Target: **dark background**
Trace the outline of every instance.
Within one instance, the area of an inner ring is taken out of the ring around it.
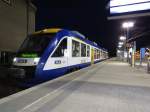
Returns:
[[[116,52],[116,49],[118,41],[119,36],[123,34],[125,32],[124,31],[121,27],[122,22],[127,20],[114,20],[108,21],[107,19],[108,13],[106,9],[106,7],[108,4],[109,0],[52,0],[34,0],[33,4],[35,4],[37,8],[36,21],[36,30],[39,30],[45,28],[56,27],[68,29],[72,30],[76,30],[83,34],[90,40],[94,41],[99,44],[103,47],[107,49],[108,49],[110,56],[115,56]],[[135,18],[134,21],[136,22],[135,24],[137,28],[132,28],[134,29],[130,30],[130,35],[131,37],[137,35],[137,33],[148,31],[149,29],[150,18],[148,17],[143,17],[141,18]],[[145,46],[150,45],[149,36],[144,35],[142,38],[138,39],[137,43],[137,47],[139,48]]]

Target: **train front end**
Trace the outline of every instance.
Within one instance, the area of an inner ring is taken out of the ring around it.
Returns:
[[[10,72],[9,76],[19,81],[24,82],[22,81],[27,81],[31,80],[36,79],[36,72],[38,68],[39,63],[43,55],[43,54],[46,50],[52,41],[56,34],[56,32],[46,33],[48,32],[41,32],[36,34],[28,36],[23,43],[18,51],[16,56],[14,57],[12,66],[8,71]]]
[[[21,53],[23,54],[18,54],[21,56],[16,56],[13,60],[13,65],[10,69],[9,67],[9,71],[11,72],[11,77],[17,79],[21,80],[25,79],[29,79],[34,78],[35,74],[35,71],[37,66],[40,59],[40,57],[35,53],[30,54],[32,53]]]

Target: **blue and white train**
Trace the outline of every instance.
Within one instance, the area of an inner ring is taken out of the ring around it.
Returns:
[[[78,69],[83,68],[92,64],[108,58],[108,53],[106,49],[102,48],[95,43],[87,39],[81,34],[75,31],[71,31],[63,29],[55,29],[50,28],[52,29],[46,29],[39,31],[36,32],[28,36],[23,43],[18,51],[16,56],[13,60],[13,65],[10,69],[12,77],[19,80],[21,85],[24,86],[30,86],[49,80],[60,76],[65,74],[65,73],[74,69]]]

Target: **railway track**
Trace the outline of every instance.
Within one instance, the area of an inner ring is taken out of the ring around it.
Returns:
[[[7,80],[5,79],[0,79],[0,99],[4,97],[6,97],[13,94],[21,91],[25,89],[24,88],[20,88],[16,86],[14,82],[8,79]]]

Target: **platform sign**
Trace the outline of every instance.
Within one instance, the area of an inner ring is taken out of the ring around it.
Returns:
[[[126,18],[130,17],[141,16],[145,16],[150,15],[150,0],[111,0],[109,4],[109,14],[108,19]]]
[[[146,52],[145,48],[141,48],[140,51],[140,58],[143,59],[145,58],[145,50]]]

